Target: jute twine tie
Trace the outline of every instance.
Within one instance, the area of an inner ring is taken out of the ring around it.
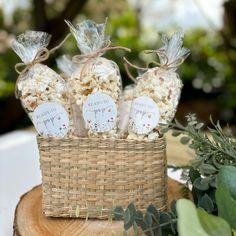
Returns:
[[[111,41],[109,41],[107,45],[105,47],[98,50],[94,52],[88,54],[84,54],[76,55],[72,58],[72,62],[73,62],[77,64],[83,64],[83,66],[80,73],[80,77],[82,77],[84,73],[84,71],[86,67],[91,61],[92,60],[98,57],[104,53],[110,50],[114,50],[119,49],[129,52],[132,50],[126,47],[120,46],[111,46]]]
[[[169,70],[167,69],[173,69],[178,67],[184,62],[184,58],[182,57],[173,61],[170,63],[169,64],[169,60],[168,58],[164,52],[164,51],[159,49],[157,50],[146,50],[143,52],[147,54],[152,53],[157,53],[155,54],[161,53],[166,59],[166,60],[165,64],[161,64],[161,63],[154,61],[150,61],[152,62],[147,63],[146,67],[148,68],[150,64],[154,64],[161,68]]]
[[[19,92],[17,88],[18,86],[19,80],[27,74],[30,68],[31,68],[36,64],[40,63],[48,59],[50,55],[60,48],[69,37],[72,34],[68,34],[63,40],[60,44],[51,49],[50,50],[44,47],[39,50],[32,61],[28,63],[20,62],[22,63],[17,63],[15,66],[15,70],[19,75],[16,81],[15,91],[15,95],[18,100],[19,96]]]
[[[137,82],[137,79],[133,76],[129,70],[127,65],[134,68],[138,70],[147,71],[149,68],[150,70],[150,64],[154,64],[160,68],[165,69],[167,70],[176,68],[181,65],[184,61],[184,58],[180,57],[182,58],[177,59],[170,63],[168,63],[168,58],[165,54],[164,51],[162,55],[166,58],[166,60],[165,64],[162,64],[158,62],[154,61],[148,62],[146,65],[146,67],[140,67],[136,65],[135,65],[130,62],[124,57],[123,58],[125,62],[125,67],[127,74],[131,80],[135,83]],[[162,53],[162,51],[160,50],[145,50],[144,53]]]

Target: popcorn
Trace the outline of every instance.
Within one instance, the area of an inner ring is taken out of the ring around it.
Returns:
[[[110,96],[117,105],[121,90],[121,78],[119,69],[116,63],[100,56],[107,50],[119,48],[117,47],[110,47],[110,42],[109,37],[105,35],[105,24],[96,24],[89,20],[87,20],[77,25],[73,26],[70,22],[66,21],[70,28],[71,32],[75,38],[78,46],[82,54],[74,57],[72,60],[78,64],[77,69],[67,80],[67,85],[72,101],[75,105],[72,111],[75,113],[76,123],[81,123],[78,119],[78,114],[82,114],[83,106],[89,95],[97,93],[103,93]],[[117,124],[110,131],[102,132],[97,132],[89,126],[87,124],[88,136],[93,137],[101,136],[105,138],[108,137],[117,138]]]
[[[149,140],[157,140],[160,136],[161,135],[157,132],[153,132],[149,133],[149,134],[147,138]]]
[[[159,110],[160,115],[158,125],[157,127],[145,135],[139,134],[133,130],[132,123],[130,123],[129,128],[129,139],[143,139],[154,140],[159,137],[159,133],[160,125],[165,125],[173,119],[178,105],[182,87],[183,85],[178,75],[175,71],[178,67],[185,59],[189,54],[189,50],[182,47],[183,41],[183,32],[175,32],[171,37],[163,36],[162,40],[164,45],[161,49],[157,50],[150,50],[145,52],[156,52],[160,59],[160,63],[155,63],[159,66],[149,69],[143,74],[137,78],[137,84],[134,93],[134,97],[137,98],[143,96],[147,96],[151,98],[157,105]]]
[[[147,135],[143,134],[136,134],[132,132],[129,133],[127,137],[127,139],[147,141],[151,141],[158,140],[160,137],[161,136],[158,130],[156,129],[155,129],[148,134]]]
[[[159,123],[162,124],[167,124],[167,122],[172,120],[175,114],[178,105],[182,87],[183,85],[177,73],[159,67],[150,69],[145,73],[141,76],[137,78],[137,85],[135,91],[135,97],[146,95],[150,96],[157,104],[159,108],[160,112],[160,116]]]
[[[67,81],[68,90],[74,99],[78,107],[82,110],[83,105],[88,95],[97,92],[102,92],[107,94],[113,98],[116,103],[121,92],[121,79],[118,66],[114,62],[114,65],[110,60],[100,57],[95,59],[94,59],[87,64],[78,68],[71,76]]]
[[[72,114],[67,95],[66,84],[63,78],[54,71],[48,67],[44,65],[40,64],[40,62],[47,59],[50,53],[46,48],[50,40],[51,36],[46,33],[42,32],[32,31],[27,31],[27,32],[18,36],[16,40],[13,41],[12,47],[18,56],[22,59],[23,63],[20,63],[20,66],[25,66],[25,69],[21,72],[16,84],[16,94],[20,99],[23,106],[26,111],[31,119],[32,121],[32,115],[35,109],[41,104],[48,102],[55,102],[61,104],[67,111],[70,118]]]
[[[24,107],[29,114],[34,111],[37,106],[45,102],[51,102],[51,101],[60,103],[64,105],[65,107],[68,106],[68,100],[66,92],[65,81],[55,72],[46,66],[41,64],[35,64],[30,70],[34,72],[29,74],[23,79],[18,82],[17,86],[20,96],[21,101]]]

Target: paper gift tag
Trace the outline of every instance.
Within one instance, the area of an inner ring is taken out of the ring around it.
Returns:
[[[129,125],[129,129],[135,133],[140,134],[146,134],[156,127],[159,121],[159,117],[160,117],[159,113],[159,109],[156,103],[148,96],[142,96],[133,100],[130,116]]]
[[[108,95],[103,93],[98,92],[93,94],[89,95],[83,106],[83,117],[85,121],[87,127],[95,132],[105,132],[111,130],[115,125],[117,117],[117,110],[116,105],[113,99]]]
[[[66,111],[63,107],[63,106],[57,103],[52,102],[48,102],[40,105],[35,109],[32,116],[33,122],[34,125],[36,129],[41,136],[50,137],[64,137],[67,133],[69,129],[69,120],[68,115]]]

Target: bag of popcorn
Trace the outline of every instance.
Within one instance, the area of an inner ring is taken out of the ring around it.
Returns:
[[[45,32],[31,31],[27,31],[19,36],[12,42],[12,48],[21,59],[23,63],[19,63],[15,65],[16,70],[19,74],[16,84],[16,90],[15,88],[16,97],[20,99],[23,107],[28,114],[39,134],[46,137],[63,137],[67,134],[71,124],[69,119],[71,112],[70,110],[65,81],[61,76],[45,65],[41,64],[44,60],[48,59],[49,55],[55,51],[58,47],[56,47],[49,51],[46,47],[48,46],[51,36]]]
[[[66,80],[71,77],[72,74],[77,70],[78,66],[76,63],[74,63],[68,55],[63,55],[56,59],[57,65],[57,66],[62,73],[61,74],[62,77]],[[73,133],[79,136],[86,136],[87,132],[86,128],[85,127],[85,123],[82,114],[76,105],[73,101],[75,101],[73,99],[69,99],[71,104],[71,106],[74,112],[72,113],[72,117],[74,121],[76,121],[73,128]]]
[[[89,19],[81,23],[74,26],[68,21],[66,21],[74,37],[81,52],[81,54],[73,57],[73,62],[77,63],[77,70],[67,80],[67,85],[73,105],[73,112],[77,114],[73,117],[81,117],[80,114],[82,114],[88,132],[88,136],[96,137],[97,136],[116,138],[117,136],[117,105],[119,97],[121,93],[121,78],[118,66],[115,62],[107,59],[102,56],[107,50],[120,49],[128,50],[127,48],[121,47],[114,47],[110,46],[111,43],[108,36],[105,35],[105,29],[106,23],[102,24],[97,24]],[[75,120],[75,123],[80,123],[80,120]],[[79,131],[77,135],[81,135]]]
[[[178,67],[182,64],[189,54],[189,50],[182,47],[184,34],[180,31],[175,33],[170,37],[163,35],[162,39],[164,46],[158,50],[147,50],[146,53],[156,53],[160,59],[160,63],[154,63],[158,66],[153,68],[148,68],[146,72],[137,77],[137,83],[134,94],[135,99],[133,100],[130,117],[129,130],[129,138],[134,139],[145,139],[150,140],[159,138],[159,130],[161,125],[165,125],[173,119],[178,105],[183,84],[176,71]]]

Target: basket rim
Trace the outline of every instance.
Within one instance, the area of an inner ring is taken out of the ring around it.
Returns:
[[[160,136],[158,139],[154,140],[137,140],[129,139],[119,138],[115,139],[111,138],[91,137],[81,137],[72,135],[63,137],[62,138],[58,137],[45,137],[38,135],[37,134],[36,138],[41,141],[46,140],[51,141],[55,141],[72,140],[70,139],[77,140],[82,140],[86,141],[87,140],[103,142],[120,142],[137,143],[157,143],[161,141],[161,142],[166,141],[165,136],[165,135]]]

